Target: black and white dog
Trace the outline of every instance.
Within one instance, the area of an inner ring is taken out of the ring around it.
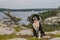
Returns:
[[[45,34],[42,28],[42,26],[40,22],[41,22],[41,18],[36,14],[35,15],[34,14],[32,18],[33,26],[32,24],[33,28],[33,36],[37,38],[39,38],[45,36]],[[41,35],[38,34],[39,32],[40,34]]]

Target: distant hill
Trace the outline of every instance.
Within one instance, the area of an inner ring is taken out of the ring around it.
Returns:
[[[48,10],[52,10],[57,8],[44,8],[36,9],[38,8],[34,9],[10,9],[4,8],[0,8],[0,12],[7,11],[16,12],[21,11],[25,12],[26,11],[39,11]]]

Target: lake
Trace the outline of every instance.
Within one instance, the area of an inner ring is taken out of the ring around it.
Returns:
[[[27,17],[33,14],[33,13],[36,14],[40,11],[32,12],[34,11],[29,11],[31,12],[10,12],[11,14],[19,18],[23,18],[22,19],[20,22],[22,25],[23,23],[27,24],[30,22],[27,21]],[[5,17],[7,16],[2,13],[4,12],[0,12],[0,19],[4,18]]]

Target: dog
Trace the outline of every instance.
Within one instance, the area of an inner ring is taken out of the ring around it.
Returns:
[[[40,38],[46,35],[45,34],[43,30],[43,29],[41,24],[40,21],[41,22],[41,18],[39,17],[39,15],[35,14],[32,16],[32,28],[33,28],[33,37]],[[38,33],[40,33],[38,34]],[[39,35],[40,34],[40,35]]]

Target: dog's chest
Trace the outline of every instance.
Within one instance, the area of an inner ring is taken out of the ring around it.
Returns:
[[[39,22],[35,22],[37,23],[33,23],[33,28],[36,30],[40,29],[39,28]]]

